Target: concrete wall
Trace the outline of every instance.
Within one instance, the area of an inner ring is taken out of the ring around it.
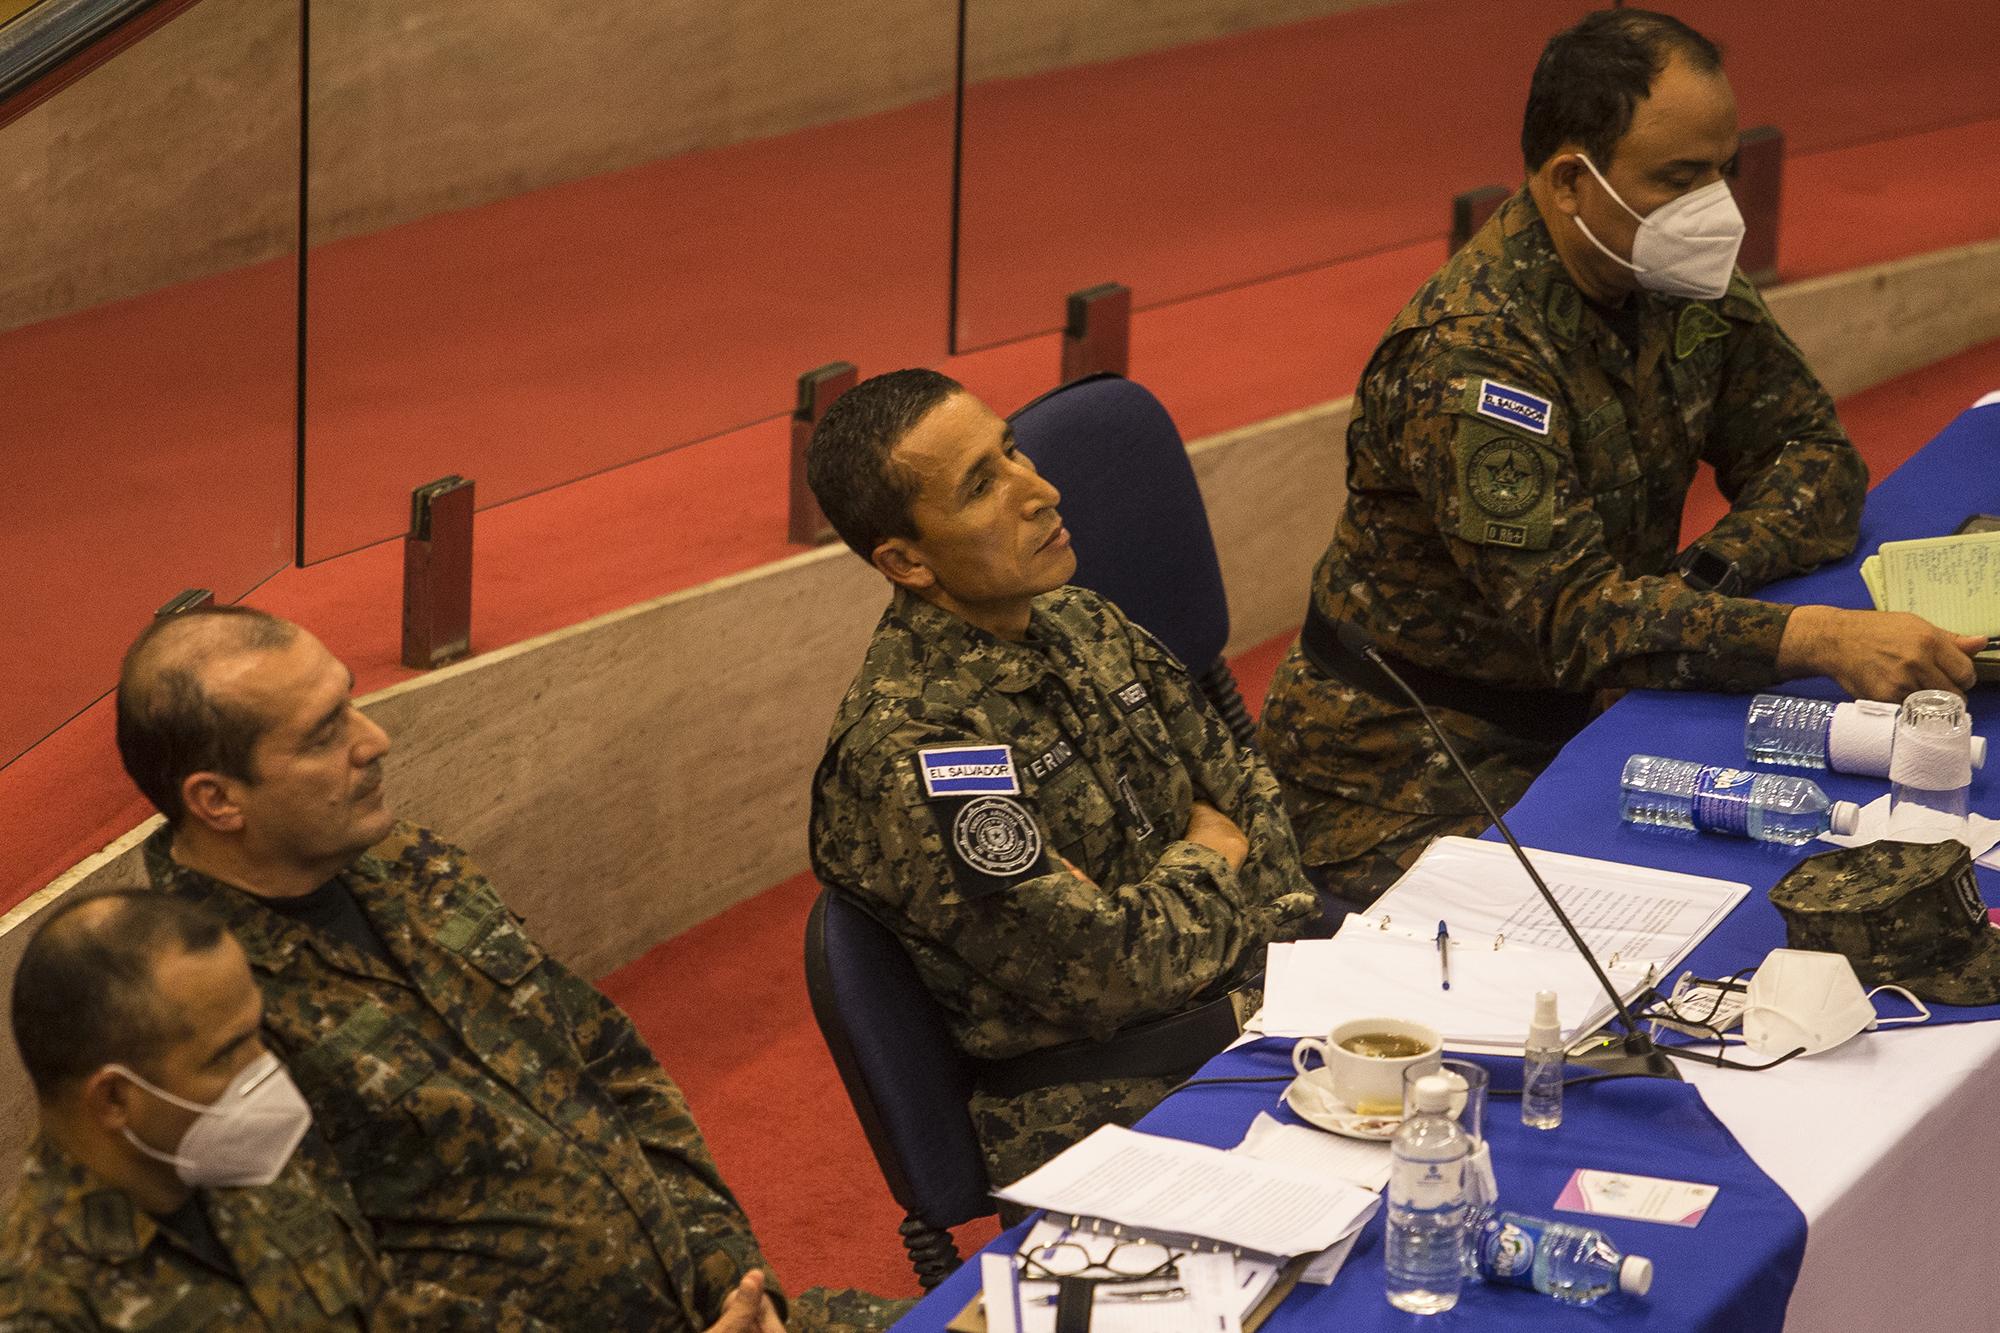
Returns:
[[[947,120],[956,59],[956,0],[597,0],[585,5],[546,0],[340,0],[311,9],[311,242],[316,244],[629,166],[932,101]],[[206,0],[0,132],[0,188],[16,203],[0,258],[0,331],[293,251],[296,247],[299,39],[298,0]],[[1390,0],[974,0],[968,76],[980,81],[1090,63]]]
[[[364,706],[396,736],[386,778],[397,808],[471,848],[543,945],[587,975],[600,975],[689,925],[806,868],[807,785],[831,716],[888,593],[875,573],[835,546],[649,602],[459,664],[370,696]],[[1297,626],[1309,573],[1333,526],[1344,492],[1344,429],[1351,401],[1342,399],[1195,442],[1189,448],[1219,544],[1237,651]],[[1775,290],[1768,302],[1838,395],[1844,395],[2000,334],[2000,242],[1989,242]],[[79,866],[0,920],[0,977],[8,976],[33,919],[71,887],[136,882],[137,848],[150,823]],[[25,1080],[9,1048],[0,1058],[0,1183],[10,1179],[32,1120]]]
[[[297,226],[299,11],[293,0],[205,0],[0,131],[0,202],[7,225],[0,241],[0,331],[294,251]]]

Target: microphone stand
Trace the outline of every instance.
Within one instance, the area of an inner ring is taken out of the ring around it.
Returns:
[[[1642,1029],[1618,991],[1590,951],[1570,917],[1546,885],[1506,823],[1464,763],[1424,701],[1358,627],[1342,623],[1337,634],[1343,647],[1365,658],[1414,704],[1454,766],[1514,853],[1540,895],[1588,965],[1611,1001],[1624,1035],[1613,1048],[1589,1053],[1566,1061],[1610,1075],[1659,1077],[1676,1080],[1681,1079],[1666,1048],[1660,1047]]]

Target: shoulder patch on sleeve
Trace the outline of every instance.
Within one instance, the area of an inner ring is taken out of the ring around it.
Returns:
[[[1472,409],[1474,413],[1513,428],[1527,430],[1544,437],[1549,436],[1553,419],[1553,404],[1549,399],[1491,379],[1480,379]]]
[[[1014,795],[1021,791],[1010,747],[1003,745],[961,745],[920,749],[917,754],[918,770],[926,796]]]
[[[933,802],[944,835],[945,851],[962,895],[972,901],[1042,874],[1048,870],[1043,837],[1033,812],[1019,800],[1004,795],[984,795],[967,798],[943,798]]]
[[[1555,502],[1555,469],[1551,457],[1541,446],[1515,433],[1470,420],[1462,422],[1455,445],[1459,509],[1458,536],[1471,542],[1532,550],[1546,549],[1552,543]]]
[[[1683,361],[1708,340],[1728,336],[1731,325],[1706,302],[1692,302],[1684,307],[1677,321],[1675,337],[1675,358]]]

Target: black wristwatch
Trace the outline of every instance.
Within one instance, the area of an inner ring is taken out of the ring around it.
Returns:
[[[1687,586],[1697,591],[1713,592],[1723,595],[1737,595],[1743,590],[1744,580],[1735,563],[1696,544],[1689,547],[1677,559],[1675,568]]]

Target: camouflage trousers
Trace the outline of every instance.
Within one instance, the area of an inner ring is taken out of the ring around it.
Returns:
[[[916,1301],[909,1299],[889,1299],[850,1289],[812,1288],[792,1298],[785,1325],[789,1333],[882,1333],[911,1309]]]
[[[1182,1080],[1177,1077],[1144,1077],[1052,1085],[1005,1098],[977,1091],[970,1102],[971,1117],[986,1161],[989,1182],[997,1189],[1013,1183],[1104,1124],[1131,1126]]]

